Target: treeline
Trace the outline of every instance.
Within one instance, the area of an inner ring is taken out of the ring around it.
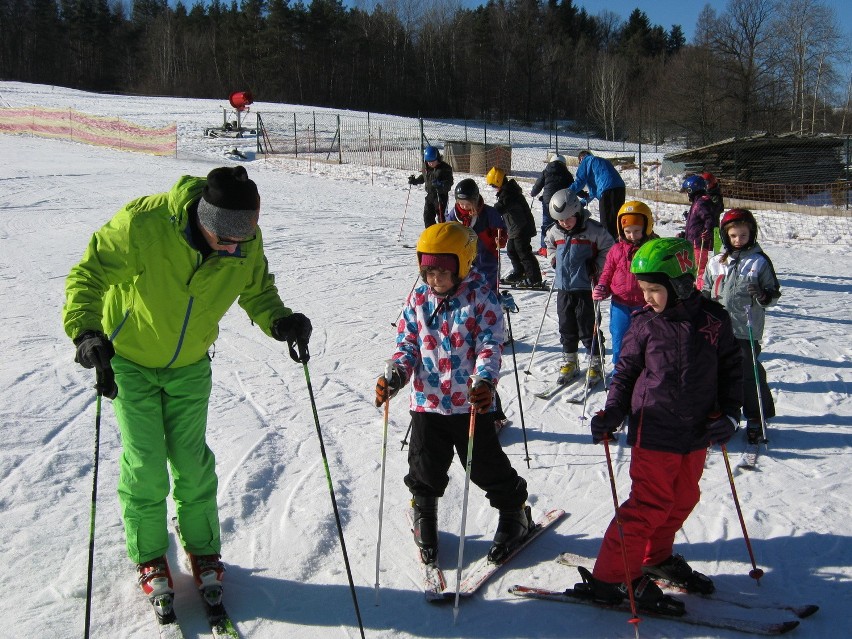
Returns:
[[[757,131],[818,133],[849,131],[848,79],[837,77],[837,68],[849,54],[848,35],[838,31],[833,11],[818,0],[730,0],[720,14],[708,5],[697,16],[695,41],[687,45],[681,25],[655,26],[639,8],[624,19],[607,10],[593,16],[569,0],[493,0],[475,9],[463,9],[450,0],[393,0],[347,9],[340,0],[250,0],[169,5],[167,0],[136,0],[129,6],[104,0],[0,0],[0,78],[102,91],[215,98],[250,89],[258,100],[431,117],[535,121],[568,121],[609,139],[657,141],[686,136],[691,143],[705,143],[723,136]]]

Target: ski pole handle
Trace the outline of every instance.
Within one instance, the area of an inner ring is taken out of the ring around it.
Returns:
[[[295,340],[288,343],[290,357],[296,362],[305,364],[310,360],[310,355],[307,342],[300,340]]]

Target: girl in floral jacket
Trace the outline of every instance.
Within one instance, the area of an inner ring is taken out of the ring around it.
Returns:
[[[411,381],[409,405],[412,422],[408,473],[404,480],[413,496],[415,540],[420,547],[424,563],[436,562],[438,546],[437,503],[449,482],[448,472],[455,452],[465,466],[471,410],[476,410],[470,481],[484,490],[491,506],[499,510],[499,521],[489,557],[499,560],[524,538],[532,525],[525,479],[518,475],[501,446],[494,427],[495,387],[499,378],[504,337],[503,312],[496,295],[472,266],[477,254],[477,234],[457,221],[432,225],[422,233],[417,245],[418,265],[425,283],[414,290],[407,300],[398,326],[397,345],[385,374],[376,381],[376,406],[381,405]]]

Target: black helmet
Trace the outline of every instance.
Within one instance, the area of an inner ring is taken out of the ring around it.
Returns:
[[[470,178],[461,180],[456,186],[454,194],[456,200],[470,200],[477,204],[480,194],[479,189],[475,181]]]

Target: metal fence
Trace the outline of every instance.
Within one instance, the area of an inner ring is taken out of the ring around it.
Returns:
[[[726,196],[751,203],[752,208],[776,208],[780,204],[798,207],[811,214],[852,215],[852,142],[850,137],[755,136],[727,139],[699,149],[687,149],[676,144],[663,145],[621,141],[611,142],[567,132],[556,126],[533,127],[481,121],[439,120],[305,110],[258,114],[258,152],[321,162],[392,168],[415,172],[422,169],[422,147],[436,145],[456,172],[483,176],[494,165],[517,178],[536,179],[552,153],[564,154],[570,168],[577,165],[577,153],[584,148],[611,160],[625,177],[632,171],[628,186],[664,200],[678,192],[683,175],[708,170],[716,175]]]

